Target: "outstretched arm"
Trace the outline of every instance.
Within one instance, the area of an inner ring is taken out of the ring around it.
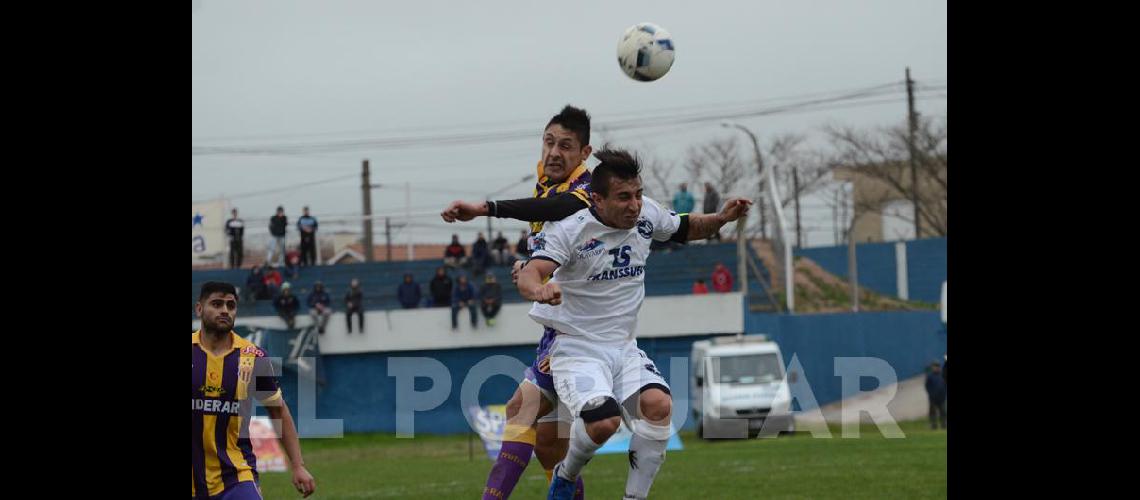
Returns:
[[[566,192],[553,197],[543,198],[526,198],[520,199],[476,202],[454,201],[441,212],[441,216],[446,222],[469,221],[476,217],[483,216],[492,216],[500,218],[509,218],[531,222],[560,220],[571,215],[581,209],[590,206],[573,192]]]
[[[688,222],[687,241],[706,239],[717,233],[721,227],[729,222],[735,221],[746,214],[752,203],[749,199],[742,198],[729,198],[719,213],[712,214],[688,214]]]

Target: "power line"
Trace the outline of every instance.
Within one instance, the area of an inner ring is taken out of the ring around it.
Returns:
[[[365,149],[392,149],[430,145],[437,147],[510,141],[534,137],[534,131],[529,128],[525,130],[513,130],[460,134],[445,134],[303,143],[299,144],[279,144],[240,146],[192,146],[192,155],[235,154],[281,154],[288,155],[318,152],[350,151]],[[818,98],[755,110],[739,111],[724,110],[713,113],[706,112],[684,115],[662,115],[651,119],[645,118],[619,120],[598,125],[599,131],[604,132],[644,128],[652,128],[670,125],[784,113],[804,108],[901,92],[896,82],[867,88],[837,96]]]

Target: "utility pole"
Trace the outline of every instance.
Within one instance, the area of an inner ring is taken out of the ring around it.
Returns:
[[[914,82],[911,78],[909,66],[906,69],[906,82],[908,101],[908,123],[909,127],[908,142],[908,147],[910,159],[911,183],[914,224],[914,234],[915,239],[921,239],[919,211],[919,186],[917,176],[917,163],[915,143],[915,137],[917,126],[917,115],[914,104],[913,86]]]
[[[369,160],[363,160],[362,175],[362,188],[363,210],[364,217],[363,222],[363,228],[364,242],[363,240],[365,262],[373,262],[373,245],[371,199],[370,194],[372,186],[370,181]]]

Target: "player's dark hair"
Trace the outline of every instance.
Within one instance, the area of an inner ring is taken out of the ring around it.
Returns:
[[[236,298],[237,294],[236,288],[232,284],[223,282],[210,281],[203,284],[200,291],[199,300],[200,301],[204,300],[214,293],[219,293],[233,294]]]
[[[608,146],[604,146],[602,150],[594,153],[594,156],[601,162],[593,169],[590,189],[604,197],[608,197],[611,179],[615,177],[626,181],[639,178],[641,166],[638,158],[627,151],[620,149],[612,149]]]
[[[559,113],[552,117],[544,129],[549,128],[551,125],[558,124],[575,134],[583,147],[589,144],[590,138],[590,117],[585,110],[568,105],[566,105]]]

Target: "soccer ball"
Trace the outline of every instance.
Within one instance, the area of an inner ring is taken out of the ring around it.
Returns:
[[[669,71],[674,60],[674,45],[670,34],[660,27],[651,23],[639,23],[627,29],[619,42],[617,52],[619,65],[625,74],[634,80],[643,81],[654,81],[662,77]]]

